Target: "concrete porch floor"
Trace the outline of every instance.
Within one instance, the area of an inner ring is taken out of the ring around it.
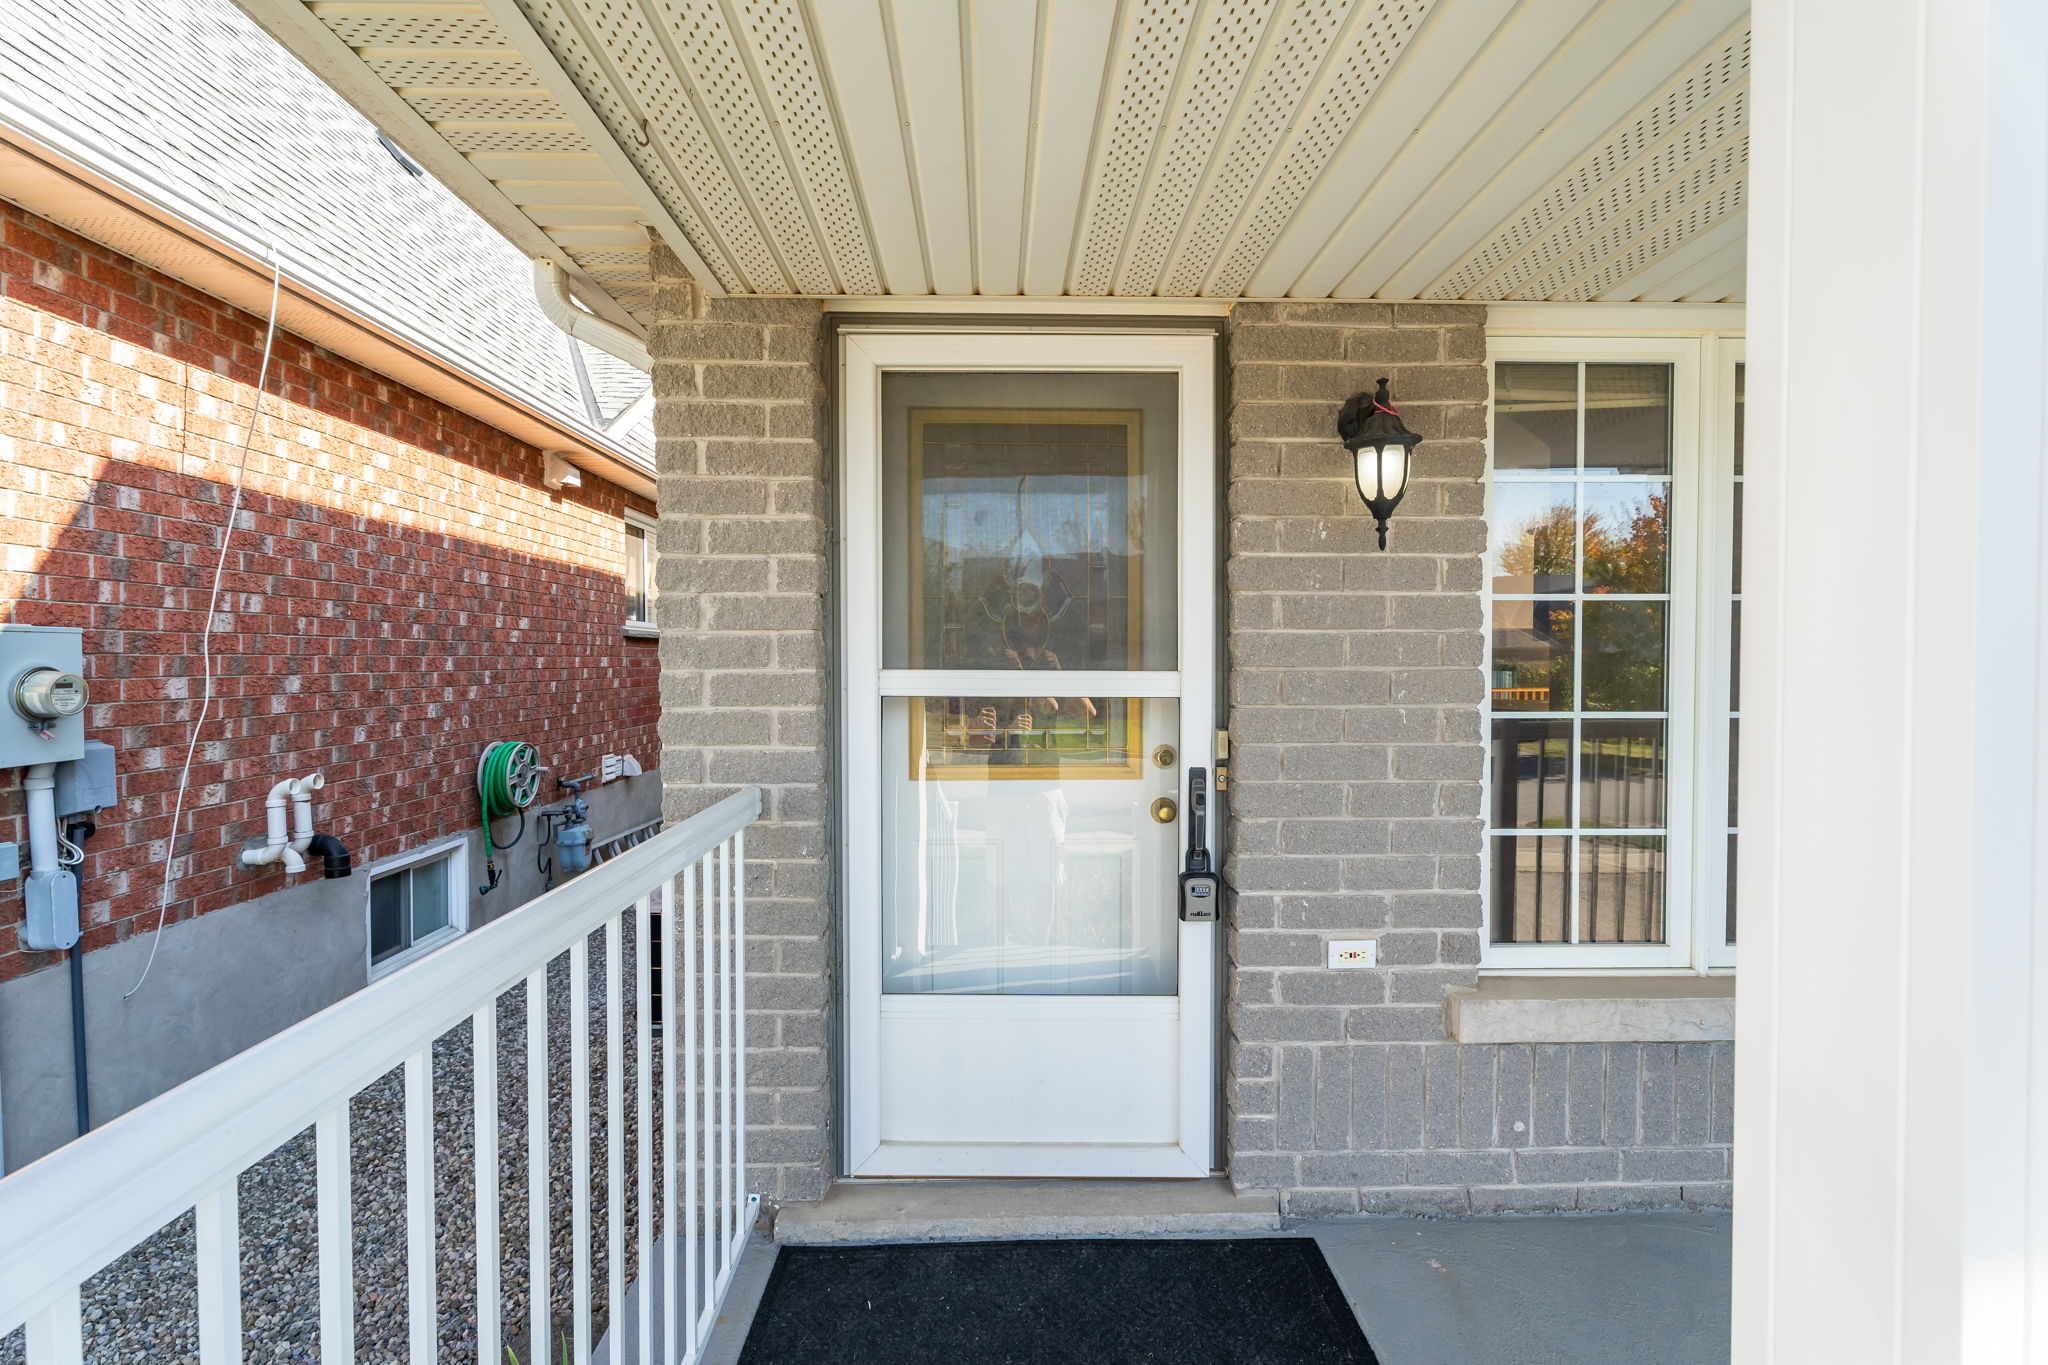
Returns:
[[[1383,1365],[1416,1365],[1724,1365],[1729,1356],[1730,1215],[1718,1212],[1650,1211],[1638,1213],[1444,1218],[1350,1218],[1299,1224],[1279,1232],[1256,1229],[1216,1231],[1207,1235],[1306,1236],[1315,1238]],[[743,1260],[704,1358],[708,1365],[736,1363],[779,1248],[758,1237]],[[1153,1232],[1154,1236],[1202,1235],[1184,1230]],[[892,1197],[899,1205],[909,1191],[900,1185]],[[975,1241],[1001,1234],[968,1233]]]

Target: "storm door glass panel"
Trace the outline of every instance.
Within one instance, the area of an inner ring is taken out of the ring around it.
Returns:
[[[1084,670],[1171,670],[1177,666],[1176,483],[1179,438],[1177,377],[1167,373],[905,373],[883,377],[883,665],[891,669],[1067,671]]]
[[[1176,992],[1178,931],[1174,832],[1182,826],[1155,821],[1151,803],[1175,795],[1180,771],[1159,748],[1178,745],[1178,702],[1163,699],[975,695],[888,698],[882,703],[883,989],[889,994],[1168,995]]]
[[[1492,754],[1489,823],[1492,937],[1496,943],[1663,943],[1666,939],[1666,870],[1672,499],[1671,365],[1575,363],[1497,365],[1487,576],[1492,599],[1489,661]]]

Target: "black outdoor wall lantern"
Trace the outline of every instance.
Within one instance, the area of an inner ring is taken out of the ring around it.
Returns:
[[[1397,409],[1393,408],[1387,378],[1381,377],[1375,394],[1360,392],[1347,401],[1338,418],[1338,430],[1345,446],[1354,453],[1356,484],[1368,511],[1375,518],[1379,549],[1386,549],[1389,522],[1406,489],[1414,450],[1422,439],[1401,422]]]

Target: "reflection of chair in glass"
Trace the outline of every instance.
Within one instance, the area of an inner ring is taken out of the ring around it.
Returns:
[[[1062,846],[1066,831],[1067,803],[1065,792],[1056,786],[1039,787],[1034,783],[1000,837],[1015,849],[1011,913],[1003,943],[1008,959],[1011,947],[1053,947],[1057,942],[1058,925],[1055,910],[1058,885],[1063,872]],[[1005,976],[1008,980],[1013,964],[1006,961]]]
[[[928,954],[936,948],[957,946],[959,940],[958,907],[960,872],[960,853],[958,843],[958,803],[947,798],[936,784],[928,784],[928,818],[931,822],[925,837],[925,884],[919,899],[918,941],[921,954]]]

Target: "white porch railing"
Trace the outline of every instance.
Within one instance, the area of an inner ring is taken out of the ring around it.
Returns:
[[[25,1323],[29,1365],[77,1365],[85,1355],[83,1284],[176,1219],[192,1214],[198,1353],[205,1365],[244,1359],[243,1300],[271,1267],[242,1257],[239,1177],[311,1128],[317,1204],[318,1360],[355,1361],[358,1309],[352,1255],[367,1233],[352,1213],[351,1177],[365,1134],[350,1134],[351,1098],[402,1067],[405,1339],[372,1356],[427,1365],[443,1360],[436,1259],[475,1266],[475,1356],[481,1365],[505,1365],[505,1335],[527,1328],[522,1365],[557,1365],[565,1337],[576,1365],[592,1359],[592,935],[601,933],[603,1138],[604,1302],[614,1365],[623,1365],[628,1334],[639,1365],[696,1360],[751,1225],[758,1201],[746,1194],[744,827],[760,814],[760,792],[749,788],[0,1181],[0,1340]],[[469,1023],[474,1127],[474,1256],[435,1242],[435,1043]],[[499,1020],[504,996],[523,987],[525,1011],[526,1315],[503,1323],[501,1271],[519,1252],[501,1244]],[[556,1165],[550,1167],[550,1067],[568,1051],[570,1321],[554,1320]],[[549,974],[567,957],[568,1037],[548,1025]],[[626,1333],[629,1200],[637,1319]],[[631,1020],[626,1023],[626,930],[631,923]],[[635,1108],[630,1130],[623,1111],[629,1083]]]

